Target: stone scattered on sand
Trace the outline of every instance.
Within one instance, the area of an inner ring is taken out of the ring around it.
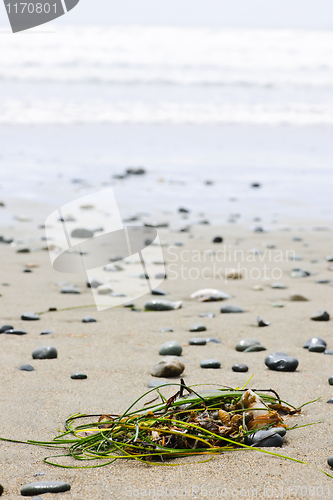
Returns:
[[[152,290],[151,294],[154,295],[164,296],[167,295],[167,292],[161,289],[155,288],[157,289]]]
[[[54,333],[53,330],[47,329],[48,330],[44,330],[39,334],[42,335],[46,335]]]
[[[313,337],[309,339],[304,343],[303,348],[304,348],[308,349],[310,345],[323,345],[321,346],[327,347],[327,344],[325,340],[321,338],[317,337]]]
[[[214,343],[221,344],[222,342],[221,340],[214,337],[208,337],[207,339],[206,337],[206,341],[207,343],[211,342],[209,343]]]
[[[246,372],[248,371],[249,367],[245,364],[239,363],[241,364],[234,364],[232,367],[232,371],[237,372],[242,372],[240,373]]]
[[[52,359],[57,358],[57,350],[52,346],[43,346],[38,348],[37,348],[33,351],[32,355],[33,359]]]
[[[199,317],[208,317],[213,318],[215,317],[215,313],[211,312],[204,312],[206,313],[201,313],[200,312]]]
[[[329,384],[332,385],[333,385],[333,375],[329,377],[328,380]]]
[[[242,352],[246,353],[251,352],[258,352],[266,350],[266,348],[264,346],[260,345],[253,345],[248,347]]]
[[[311,320],[316,321],[329,321],[330,318],[329,313],[325,312],[327,311],[319,310],[311,316]]]
[[[234,305],[225,305],[227,306],[222,306],[220,310],[221,313],[243,313],[244,311],[242,308]]]
[[[76,228],[78,229],[74,229],[71,233],[71,237],[74,238],[82,238],[80,239],[93,238],[94,236],[94,232],[88,229],[82,228]]]
[[[291,372],[295,371],[298,366],[298,360],[294,357],[292,357],[282,352],[274,352],[265,358],[265,364],[270,370],[287,372]]]
[[[327,401],[328,404],[333,404],[333,396],[331,399],[330,397]]]
[[[182,347],[180,343],[176,341],[167,341],[160,347],[159,352],[160,355],[167,355],[180,356],[182,353]]]
[[[308,348],[309,353],[310,352],[323,353],[326,349],[327,348],[323,345],[319,344],[310,344]]]
[[[237,280],[242,279],[243,276],[242,276],[241,272],[236,269],[228,269],[228,271],[225,276],[225,278],[232,280]]]
[[[40,316],[38,314],[26,312],[21,315],[21,320],[29,321],[33,321],[40,320]]]
[[[164,378],[177,377],[181,375],[185,369],[185,365],[176,357],[172,356],[167,356],[153,367],[151,374],[152,376]]]
[[[107,295],[113,292],[113,290],[111,286],[107,284],[104,284],[97,287],[97,293],[100,295]]]
[[[270,325],[270,322],[265,322],[259,315],[257,319],[258,325],[260,327],[266,327]]]
[[[268,429],[266,430],[260,430],[253,434],[248,437],[246,441],[253,446],[258,447],[281,447],[283,443],[283,437],[273,429]]]
[[[222,291],[215,289],[201,289],[191,294],[191,298],[198,299],[198,301],[202,302],[219,301],[229,299],[232,297],[230,295]]]
[[[78,372],[76,373],[71,374],[71,379],[81,379],[79,380],[87,379],[87,375],[83,373]]]
[[[28,484],[22,487],[21,492],[21,496],[33,496],[37,494],[50,493],[55,493],[68,491],[71,487],[69,483],[58,481],[44,481],[38,482]]]
[[[195,325],[191,325],[189,329],[190,332],[197,332],[206,331],[207,329],[205,325],[203,324],[193,324]]]
[[[239,341],[236,345],[236,350],[240,352],[242,352],[244,351],[251,346],[257,345],[261,345],[261,344],[258,340],[251,338],[247,338]]]
[[[103,285],[103,282],[95,278],[92,278],[87,281],[87,287],[90,288],[97,288],[102,285]]]
[[[221,366],[221,362],[215,359],[207,359],[200,362],[200,364],[201,368],[206,369],[219,369]]]
[[[75,286],[69,285],[67,286],[63,286],[65,287],[61,288],[60,293],[65,294],[79,294],[81,293],[79,289],[78,290]]]
[[[8,330],[12,330],[15,328],[11,325],[2,325],[0,328],[0,334],[6,332]]]
[[[260,285],[254,285],[252,289],[255,291],[262,291],[265,289]]]
[[[144,175],[146,174],[146,170],[144,168],[140,167],[131,167],[126,169],[126,175],[139,176]]]
[[[182,307],[182,301],[172,302],[165,300],[154,299],[147,302],[146,302],[144,306],[146,310],[151,311],[165,311],[178,309]]]
[[[30,251],[30,248],[26,247],[25,248],[21,248],[17,250],[17,253],[30,253],[31,249]]]
[[[331,280],[327,279],[319,279],[321,280],[316,280],[315,283],[318,284],[327,284],[331,283]]]
[[[271,286],[272,289],[285,289],[288,287],[284,284],[279,282],[274,282],[276,283],[272,283]]]
[[[333,349],[326,349],[324,352],[324,354],[329,355],[333,355]]]
[[[164,327],[160,329],[159,332],[164,333],[169,332],[173,332],[173,329],[170,327]]]
[[[0,483],[0,497],[3,493],[4,489],[2,485]]]
[[[149,381],[147,385],[149,389],[150,388],[153,388],[158,387],[164,384],[167,384],[167,382],[165,381],[153,379]]]
[[[193,345],[198,346],[206,345],[207,342],[205,338],[198,337],[194,337],[190,339],[189,340],[189,345]]]
[[[190,213],[190,210],[186,209],[187,208],[180,207],[178,210],[179,213]]]
[[[120,272],[124,270],[124,268],[119,264],[108,264],[104,266],[103,269],[108,272]]]
[[[326,261],[331,262],[333,262],[333,255],[330,255],[326,256]]]
[[[304,278],[310,276],[311,273],[305,270],[300,269],[296,268],[298,269],[293,269],[291,273],[291,277],[294,278]]]
[[[18,368],[18,369],[22,371],[34,371],[34,367],[33,369],[32,365],[28,364],[24,364],[22,365]]]
[[[214,237],[212,242],[215,243],[221,243],[223,242],[223,238],[221,236],[218,236]]]
[[[164,273],[156,273],[155,278],[156,279],[167,279],[167,275]]]
[[[94,318],[89,316],[85,316],[84,318],[83,316],[82,322],[85,323],[92,323],[98,321]]]
[[[333,468],[333,456],[330,456],[327,460],[328,465]]]
[[[273,305],[272,306],[276,308],[281,308],[286,307],[284,306],[286,305],[281,302],[275,302],[271,304]]]
[[[24,330],[18,329],[10,329],[12,330],[6,330],[4,333],[6,334],[15,335],[22,336],[20,335],[25,335],[28,333]]]
[[[290,302],[291,301],[308,301],[308,299],[302,295],[300,294],[294,294],[289,297]]]

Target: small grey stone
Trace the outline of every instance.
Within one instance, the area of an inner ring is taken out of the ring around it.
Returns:
[[[175,308],[174,304],[172,302],[165,300],[159,300],[155,299],[157,300],[151,300],[147,302],[146,302],[144,306],[146,310],[153,311],[161,311],[174,310]]]
[[[164,327],[160,329],[159,332],[163,333],[168,332],[173,332],[173,329],[170,327]]]
[[[315,283],[318,284],[326,284],[331,283],[331,280],[327,279],[323,279],[319,280],[316,280]]]
[[[40,316],[34,313],[32,313],[26,312],[28,313],[23,313],[21,316],[21,320],[32,321],[40,320]]]
[[[298,361],[297,359],[286,354],[282,352],[275,352],[265,358],[265,364],[270,370],[287,372],[291,372],[295,371],[298,366]]]
[[[328,465],[333,468],[333,456],[330,456],[327,460]]]
[[[272,289],[286,289],[287,287],[286,285],[282,283],[276,282],[277,283],[272,283],[271,286]]]
[[[22,487],[21,492],[21,496],[34,496],[35,494],[52,493],[64,492],[70,490],[71,486],[67,483],[59,481],[44,481],[38,482],[28,484]]]
[[[221,362],[215,359],[207,359],[200,362],[200,364],[201,368],[208,369],[219,369],[221,366]]]
[[[329,377],[328,380],[329,384],[332,385],[333,385],[333,375]]]
[[[82,380],[83,379],[87,379],[87,375],[86,374],[77,372],[78,373],[75,373],[71,374],[71,379],[78,379]]]
[[[20,366],[19,369],[19,370],[24,371],[34,371],[34,368],[29,364],[24,364]]]
[[[291,277],[294,278],[304,278],[310,276],[311,273],[307,271],[300,269],[293,269],[291,273]]]
[[[243,309],[237,306],[233,305],[225,305],[227,306],[222,306],[220,310],[221,313],[243,313],[244,311]]]
[[[207,339],[206,337],[206,341],[207,343],[211,342],[209,343],[214,343],[221,344],[222,342],[221,340],[213,337],[208,337]]]
[[[50,346],[43,346],[34,350],[32,354],[33,359],[52,359],[57,358],[57,351],[54,347]]]
[[[241,372],[241,373],[249,371],[248,370],[248,366],[245,364],[236,364],[232,366],[232,371],[237,372]]]
[[[260,327],[266,327],[270,325],[270,322],[265,322],[259,315],[257,319],[258,325]]]
[[[249,347],[255,345],[260,345],[260,343],[258,340],[251,338],[247,338],[239,341],[236,346],[236,350],[241,352],[246,350]]]
[[[316,321],[329,321],[330,318],[329,313],[325,312],[327,311],[320,310],[311,316],[311,320]]]
[[[192,325],[189,330],[191,332],[197,332],[206,331],[206,326],[202,324],[194,324],[196,325]]]
[[[18,335],[26,335],[27,333],[26,331],[18,329],[10,329],[12,330],[7,330],[4,332],[5,334]]]
[[[180,376],[183,372],[185,368],[184,364],[176,357],[172,356],[167,356],[153,367],[151,374],[153,376],[164,378],[176,377]]]
[[[167,341],[160,347],[159,352],[160,355],[169,355],[180,356],[182,352],[182,347],[180,343],[176,341]]]
[[[147,386],[149,387],[147,388],[153,388],[158,387],[162,385],[168,383],[161,380],[153,379],[149,381]]]
[[[189,345],[194,345],[199,346],[206,345],[207,342],[205,338],[195,337],[190,339],[189,340]]]
[[[44,330],[39,334],[42,335],[46,335],[54,333],[53,330]]]
[[[253,434],[248,437],[248,441],[250,441],[253,446],[264,447],[281,447],[283,443],[283,437],[273,429],[266,430],[260,430]]]
[[[333,396],[331,399],[330,397],[327,401],[328,404],[333,404]]]
[[[164,290],[156,288],[157,289],[152,290],[151,294],[154,295],[164,296],[167,295],[167,291],[166,293]]]
[[[264,346],[260,345],[253,345],[248,347],[242,352],[246,353],[251,352],[257,352],[264,351],[267,349]]]
[[[333,349],[326,349],[324,352],[324,354],[331,355],[333,355]]]
[[[92,323],[98,321],[94,318],[89,316],[85,316],[84,318],[83,316],[82,322],[85,323]]]
[[[77,228],[72,231],[71,236],[73,238],[91,238],[94,236],[94,232],[90,230],[83,228]]]
[[[215,313],[211,312],[207,312],[205,313],[201,313],[200,312],[199,317],[208,317],[213,318],[215,317]]]
[[[68,285],[70,286],[66,286],[61,289],[60,292],[64,294],[80,294],[81,292],[76,287],[72,286]]]
[[[327,345],[326,341],[324,339],[317,337],[313,337],[309,339],[308,339],[303,346],[303,348],[309,348],[310,345],[317,344],[324,346],[325,348]]]
[[[3,333],[7,331],[8,330],[12,330],[15,328],[11,325],[2,325],[0,328],[0,333]]]
[[[308,348],[309,353],[310,352],[323,353],[325,351],[326,347],[324,345],[318,344],[310,344]]]

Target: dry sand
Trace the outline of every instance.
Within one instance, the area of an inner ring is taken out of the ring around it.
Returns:
[[[325,258],[332,250],[332,232],[296,228],[290,231],[277,230],[261,233],[231,225],[226,227],[195,226],[189,233],[172,233],[165,229],[159,231],[160,237],[170,245],[180,240],[185,245],[171,250],[186,259],[191,258],[199,251],[203,261],[205,250],[219,251],[224,245],[212,244],[212,236],[222,235],[227,250],[266,249],[267,244],[275,244],[280,251],[291,250],[303,257],[302,261],[269,262],[269,258],[240,264],[249,271],[255,267],[262,273],[263,266],[282,269],[282,278],[228,280],[213,277],[211,260],[206,254],[206,262],[183,262],[185,272],[195,267],[199,274],[206,268],[205,274],[197,279],[171,279],[172,270],[180,272],[179,266],[167,269],[170,277],[160,286],[168,292],[167,299],[183,301],[183,309],[166,312],[133,312],[124,306],[99,312],[93,307],[45,313],[35,322],[20,321],[20,316],[24,311],[40,312],[52,307],[59,308],[93,304],[92,296],[83,276],[59,274],[52,269],[47,251],[39,250],[26,254],[16,253],[17,247],[1,244],[0,324],[10,323],[29,332],[26,336],[18,337],[4,334],[0,336],[1,409],[0,414],[0,436],[14,439],[50,440],[61,430],[67,417],[75,413],[119,413],[146,390],[152,367],[159,360],[158,349],[163,342],[175,339],[184,345],[182,358],[186,366],[184,377],[187,384],[219,384],[241,388],[253,373],[250,387],[276,390],[282,398],[297,406],[321,396],[320,401],[305,407],[300,416],[293,417],[291,423],[304,424],[323,421],[317,425],[288,432],[282,449],[269,449],[310,463],[312,467],[274,457],[255,451],[229,452],[205,463],[195,463],[201,459],[181,459],[181,466],[150,466],[140,463],[121,461],[101,469],[60,469],[42,463],[49,450],[29,445],[0,442],[0,482],[4,487],[4,498],[18,498],[22,485],[39,480],[62,480],[71,483],[71,492],[57,494],[57,498],[89,499],[162,498],[333,498],[333,481],[317,469],[331,473],[326,461],[333,452],[331,430],[333,406],[326,403],[333,391],[327,380],[333,372],[333,357],[309,352],[301,347],[309,337],[318,336],[326,340],[329,348],[333,348],[332,322],[314,322],[309,319],[320,308],[332,313],[333,286],[315,283],[316,279],[333,278]],[[283,351],[299,359],[299,367],[295,373],[281,373],[268,370],[264,363],[265,356],[274,351]],[[190,325],[201,322],[208,326],[204,336],[215,336],[222,340],[222,345],[210,343],[203,347],[187,346]],[[192,292],[206,287],[222,289],[234,297],[226,302],[200,303],[189,298]],[[255,337],[268,349],[264,352],[240,353],[235,350],[236,342],[245,337]],[[31,352],[41,345],[54,345],[58,351],[58,359],[32,361]],[[62,295],[56,283],[62,281],[78,284],[82,295]],[[223,366],[218,370],[202,370],[199,362],[206,358],[218,358]],[[236,304],[247,310],[244,314],[219,314],[221,304]],[[316,274],[306,278],[290,278],[290,271],[297,266]],[[249,365],[249,373],[233,373],[230,366],[238,361]],[[1,231],[6,236],[22,234],[24,223],[18,223],[14,228]],[[290,302],[288,298],[293,292],[308,296],[309,302]],[[69,375],[76,371],[86,372],[88,380],[72,380]],[[267,328],[258,328],[256,321],[258,314],[272,324]],[[284,290],[270,289],[270,282],[281,281],[289,287]],[[97,323],[84,324],[80,321],[85,314],[97,318]],[[32,363],[35,372],[18,371],[22,363]],[[22,272],[28,262],[38,265],[31,274]],[[216,268],[236,267],[237,263],[215,262]],[[215,311],[215,318],[198,318],[200,312]],[[163,250],[167,262],[175,258],[165,246]],[[136,307],[142,308],[148,296],[135,300]],[[172,326],[174,333],[159,333],[163,326]],[[54,329],[54,334],[39,336],[43,329]],[[283,302],[284,308],[273,308],[273,302]],[[169,397],[175,389],[166,388],[163,393]],[[262,284],[263,291],[254,291],[252,286]],[[294,236],[302,237],[302,241],[292,241]],[[49,493],[42,498],[56,498]],[[40,471],[44,476],[34,477]]]

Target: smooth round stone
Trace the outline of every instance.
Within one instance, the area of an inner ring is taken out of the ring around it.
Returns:
[[[308,348],[309,353],[310,352],[323,353],[325,351],[326,347],[324,345],[316,344],[310,344]]]
[[[87,316],[83,318],[82,321],[84,323],[91,323],[96,322],[96,319],[92,317],[88,316]]]
[[[199,317],[208,317],[213,318],[215,317],[215,313],[211,312],[207,312],[205,313],[201,313],[200,312]]]
[[[330,317],[328,313],[326,311],[320,310],[311,316],[311,320],[316,321],[329,321]]]
[[[184,372],[185,366],[177,357],[171,356],[167,356],[153,367],[151,374],[152,376],[164,378],[178,377]]]
[[[207,339],[206,337],[206,342],[209,343],[209,342],[212,343],[221,344],[222,342],[221,340],[213,337],[208,337]]]
[[[333,375],[329,377],[328,380],[329,384],[332,385],[333,385]]]
[[[146,302],[144,306],[146,310],[155,311],[163,311],[174,310],[175,308],[174,304],[172,302],[165,300],[159,300],[155,299],[157,300],[153,300]]]
[[[333,468],[333,456],[330,456],[327,460],[328,465]]]
[[[154,295],[164,296],[167,295],[167,292],[161,289],[157,289],[159,288],[152,290],[151,294]]]
[[[65,286],[59,291],[63,294],[79,294],[82,292],[76,288],[72,286]]]
[[[206,326],[202,324],[194,324],[196,325],[192,325],[189,330],[191,332],[197,332],[206,331]]]
[[[206,369],[217,369],[221,367],[221,362],[215,359],[208,359],[200,362],[200,364],[201,368]]]
[[[170,327],[166,327],[162,328],[158,331],[162,333],[167,332],[173,332],[173,329]]]
[[[259,352],[267,350],[264,346],[260,345],[253,345],[251,346],[250,346],[243,351],[244,353],[253,352]]]
[[[231,305],[225,305],[227,306],[222,306],[220,310],[221,313],[243,313],[244,311],[243,309],[237,306]]]
[[[333,404],[333,398],[331,398],[327,400],[328,405],[329,404]]]
[[[43,346],[34,350],[32,354],[33,359],[52,359],[57,358],[57,351],[54,347],[50,346]]]
[[[3,333],[9,330],[13,330],[15,328],[11,325],[2,325],[0,328],[0,333]]]
[[[71,379],[81,379],[79,380],[87,379],[87,375],[83,373],[75,373],[71,374]]]
[[[326,349],[324,352],[324,354],[329,355],[333,355],[333,349]]]
[[[239,341],[236,345],[236,350],[241,352],[246,350],[248,347],[256,345],[260,345],[260,343],[258,340],[251,338],[247,338]]]
[[[21,492],[21,496],[33,496],[37,494],[50,493],[55,493],[68,491],[72,487],[68,483],[59,481],[42,481],[28,484],[22,487]]]
[[[19,370],[24,371],[34,371],[34,368],[29,364],[24,364],[20,366],[19,369]]]
[[[270,370],[286,372],[291,372],[295,371],[298,366],[298,360],[295,358],[290,356],[285,353],[281,352],[275,352],[265,358],[265,364]]]
[[[272,289],[286,289],[287,287],[286,285],[282,283],[276,282],[277,283],[272,283],[271,286]]]
[[[260,430],[253,434],[249,436],[250,441],[252,441],[252,445],[260,447],[281,447],[283,443],[283,437],[278,433],[272,429],[266,430]]]
[[[223,238],[219,236],[216,236],[215,238],[214,236],[213,243],[221,243],[223,242]]]
[[[30,321],[35,321],[40,319],[39,315],[38,315],[34,313],[23,313],[21,316],[21,320]]]
[[[248,370],[248,366],[245,364],[236,364],[232,366],[232,371],[237,372],[247,372]]]
[[[94,234],[94,232],[90,230],[83,228],[76,228],[78,229],[74,229],[71,233],[71,237],[76,238],[93,238]]]
[[[5,334],[18,335],[26,335],[27,333],[26,331],[17,329],[13,329],[11,330],[7,330],[4,332]]]
[[[160,355],[169,355],[180,356],[182,352],[182,347],[180,343],[176,341],[167,341],[160,347],[159,352]]]
[[[302,295],[298,294],[294,294],[290,296],[289,300],[292,301],[297,301],[295,302],[302,301],[308,301],[308,299]]]
[[[160,380],[153,379],[149,381],[147,386],[149,387],[147,388],[155,388],[160,386],[164,384],[166,384],[168,383],[161,380]]]
[[[309,348],[310,345],[321,345],[325,347],[327,346],[327,344],[325,340],[321,338],[317,337],[313,337],[308,340],[307,340],[303,346],[303,348]]]
[[[39,334],[42,335],[46,335],[54,333],[53,330],[44,330]]]
[[[189,345],[194,345],[199,346],[206,345],[207,342],[205,338],[195,337],[190,339],[189,340]]]

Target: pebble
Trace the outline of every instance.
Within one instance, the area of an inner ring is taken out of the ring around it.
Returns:
[[[83,373],[78,373],[80,372],[71,374],[71,379],[87,379],[87,375]]]
[[[40,320],[40,316],[34,313],[32,313],[26,312],[28,313],[23,313],[21,316],[21,320],[32,321]]]
[[[292,301],[308,301],[308,299],[302,295],[298,294],[294,294],[290,296],[289,300]]]
[[[15,328],[11,325],[2,325],[0,328],[0,333],[3,333],[7,331],[8,330],[12,330]]]
[[[257,319],[258,325],[260,327],[266,327],[270,325],[270,322],[265,322],[259,315]]]
[[[248,347],[256,345],[260,345],[260,343],[258,340],[251,338],[247,338],[239,341],[236,345],[236,350],[241,352],[246,350]]]
[[[167,332],[173,332],[173,329],[170,327],[166,327],[162,328],[158,331],[162,333]]]
[[[68,285],[70,286],[66,286],[62,288],[61,287],[60,293],[67,294],[80,294],[81,292],[76,287],[72,286]]]
[[[180,343],[176,341],[167,341],[160,347],[159,352],[160,355],[169,355],[180,356],[182,352],[182,347]]]
[[[73,238],[93,238],[94,234],[94,232],[90,230],[83,228],[77,228],[72,231],[71,236]]]
[[[160,380],[153,379],[148,382],[148,388],[154,388],[162,385],[163,384],[167,384],[166,380],[165,382],[161,380]]]
[[[328,380],[329,384],[332,385],[333,385],[333,375],[329,377]]]
[[[83,323],[92,323],[98,321],[94,318],[89,316],[85,316],[82,320]]]
[[[282,283],[276,282],[277,283],[272,283],[271,286],[272,289],[286,289],[287,287],[286,285]]]
[[[190,339],[189,340],[189,345],[194,345],[199,346],[206,345],[207,342],[205,338],[195,337]]]
[[[327,401],[328,404],[333,404],[333,398],[329,398]]]
[[[283,303],[279,302],[276,302],[272,303],[272,306],[276,308],[281,308],[285,306]]]
[[[24,269],[23,272],[26,273],[31,273],[34,272],[30,269]]]
[[[311,316],[311,320],[316,321],[329,321],[330,318],[329,313],[325,312],[327,311],[320,310]]]
[[[315,281],[316,284],[326,284],[331,283],[331,280],[326,279],[323,279]]]
[[[333,349],[326,349],[324,352],[324,354],[331,355],[333,355]]]
[[[34,368],[29,364],[24,364],[20,366],[19,369],[19,370],[24,371],[34,371]]]
[[[308,349],[309,352],[314,352],[321,353],[325,351],[325,346],[318,344],[311,344]]]
[[[201,313],[200,312],[199,317],[208,317],[213,318],[215,317],[215,313],[211,312],[207,312],[205,313]]]
[[[202,324],[194,324],[196,325],[192,325],[189,330],[191,332],[197,332],[206,331],[206,326]]]
[[[291,372],[295,371],[298,366],[298,361],[297,359],[286,354],[282,352],[274,352],[265,358],[265,364],[270,370],[287,372]]]
[[[95,278],[91,278],[91,279],[87,281],[87,287],[90,288],[97,288],[102,285],[103,285],[103,282]]]
[[[247,442],[251,443],[253,446],[264,447],[281,447],[283,443],[283,437],[273,429],[266,430],[260,430],[253,434],[248,437]]]
[[[21,492],[21,496],[32,496],[36,494],[64,492],[70,490],[71,486],[68,483],[59,481],[43,481],[41,482],[37,482],[28,484],[22,487]]]
[[[291,273],[291,277],[294,278],[302,278],[310,276],[311,273],[307,271],[300,269],[293,269]]]
[[[167,292],[161,289],[157,289],[159,288],[152,290],[151,294],[154,295],[164,296],[167,295]]]
[[[225,305],[227,306],[222,306],[220,310],[221,313],[243,313],[244,311],[243,309],[237,306],[233,305]]]
[[[113,292],[113,289],[107,284],[102,284],[97,287],[97,293],[100,295],[107,295]]]
[[[206,342],[209,343],[209,342],[214,343],[221,344],[222,342],[221,340],[213,337],[208,337],[207,339],[206,337]]]
[[[3,333],[9,334],[16,335],[26,335],[27,333],[26,331],[18,329],[12,329],[11,330],[7,330]]]
[[[237,372],[247,372],[248,370],[248,366],[245,364],[234,364],[232,367],[232,371]]]
[[[156,273],[155,278],[156,279],[167,279],[167,275],[164,273]]]
[[[241,272],[235,269],[229,269],[226,275],[225,274],[225,278],[233,280],[238,280],[243,278]]]
[[[221,243],[223,242],[223,238],[221,236],[218,236],[214,237],[214,238],[212,242],[215,243]]]
[[[333,468],[333,456],[330,456],[327,460],[328,465]]]
[[[53,330],[44,330],[39,334],[42,335],[46,335],[54,333]]]
[[[321,338],[317,337],[313,337],[309,339],[308,339],[302,347],[308,349],[310,345],[320,345],[326,347],[327,347],[327,344],[325,340]]]
[[[176,357],[172,356],[167,356],[153,367],[151,374],[153,376],[164,378],[176,377],[181,375],[185,369],[185,365]]]
[[[264,346],[260,345],[254,345],[247,347],[243,352],[247,353],[250,352],[258,352],[262,351],[267,350]]]
[[[57,351],[54,347],[50,346],[43,346],[34,350],[32,354],[33,359],[52,359],[57,358]]]
[[[178,309],[182,307],[182,303],[181,301],[175,302],[171,302],[166,300],[162,300],[154,299],[156,300],[151,300],[147,302],[146,302],[144,306],[146,310],[153,311],[162,311],[173,310]]]
[[[219,301],[229,299],[232,297],[230,295],[222,291],[215,289],[201,289],[191,294],[191,298],[195,298],[202,302]]]
[[[206,369],[217,369],[221,367],[221,362],[215,359],[208,359],[200,362],[200,364],[201,368]]]
[[[4,489],[2,485],[0,483],[0,497],[3,493]]]
[[[31,249],[30,251],[30,248],[20,248],[22,249],[18,249],[17,252],[18,253],[30,253]]]

